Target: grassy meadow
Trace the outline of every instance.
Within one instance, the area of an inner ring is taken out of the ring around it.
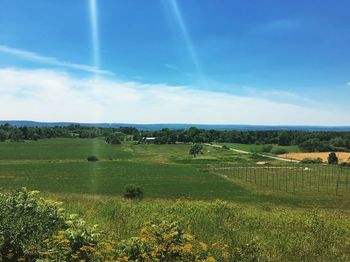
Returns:
[[[67,212],[79,214],[90,224],[99,224],[101,228],[108,232],[113,232],[117,239],[124,239],[136,235],[146,221],[177,221],[189,232],[210,245],[227,244],[230,248],[243,247],[253,241],[258,245],[262,260],[273,261],[348,261],[350,257],[350,215],[349,211],[350,203],[346,195],[338,196],[315,191],[314,194],[299,194],[271,189],[233,175],[215,171],[215,167],[228,165],[257,167],[256,162],[266,159],[255,154],[242,154],[219,148],[204,146],[203,154],[194,158],[188,154],[190,145],[184,144],[163,145],[124,143],[120,145],[107,145],[103,139],[44,139],[39,141],[11,142],[0,143],[0,183],[1,191],[8,191],[25,186],[31,190],[40,190],[46,198],[62,201]],[[143,188],[145,198],[141,201],[132,201],[123,199],[124,187],[128,184],[136,184]],[[253,151],[256,144],[249,149],[247,145],[227,144],[237,149]],[[293,165],[275,160],[268,159],[270,166]],[[98,156],[98,162],[88,162],[86,158],[92,155]]]

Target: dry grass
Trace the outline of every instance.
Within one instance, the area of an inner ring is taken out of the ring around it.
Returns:
[[[328,157],[328,156],[330,152],[318,152],[316,153],[289,153],[278,155],[280,157],[289,159],[302,160],[306,158],[314,159],[319,158],[320,158],[325,162],[327,161]],[[348,161],[350,157],[350,153],[348,152],[336,152],[336,154],[339,160],[339,162],[346,162]]]

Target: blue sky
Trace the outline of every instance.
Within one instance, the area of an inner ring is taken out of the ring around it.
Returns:
[[[244,124],[299,124],[350,125],[350,110],[347,105],[350,100],[350,25],[349,18],[350,2],[345,0],[295,1],[283,0],[219,1],[203,0],[199,1],[171,0],[138,1],[134,0],[66,0],[54,1],[32,0],[0,0],[0,84],[4,90],[0,90],[0,103],[12,103],[0,110],[0,119],[28,119],[46,121],[92,121],[146,123],[221,123]],[[66,113],[52,105],[61,103],[69,95],[74,95]],[[130,98],[135,93],[139,96],[122,107],[115,105],[123,95]],[[46,105],[44,94],[50,96],[50,87],[58,100]],[[92,23],[91,3],[96,4],[96,22]],[[96,108],[92,113],[73,105],[78,100],[81,107]],[[36,77],[40,78],[45,84],[30,82]],[[106,94],[107,90],[114,92],[116,97]],[[275,113],[288,110],[287,114]],[[57,85],[61,82],[57,90],[52,86]],[[45,93],[38,97],[38,91]],[[111,114],[115,109],[119,111]]]

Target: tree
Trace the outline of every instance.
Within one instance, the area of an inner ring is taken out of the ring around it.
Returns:
[[[11,132],[9,136],[9,137],[11,140],[12,141],[19,141],[23,139],[23,133],[20,129],[16,128],[14,128]]]
[[[5,141],[8,137],[8,135],[6,131],[1,129],[0,130],[0,142],[1,142]]]
[[[121,144],[121,140],[122,141],[124,140],[124,136],[126,136],[122,133],[120,132],[117,132],[113,133],[107,136],[106,137],[105,139],[108,144],[116,145],[117,144]]]
[[[331,152],[328,157],[328,164],[338,164],[338,160],[339,161],[337,156],[335,152]]]
[[[199,144],[195,144],[193,145],[192,145],[190,149],[189,154],[194,156],[195,158],[196,156],[197,155],[201,153],[203,153],[202,150],[203,150],[203,146]]]

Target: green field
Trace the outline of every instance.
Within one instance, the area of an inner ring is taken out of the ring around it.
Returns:
[[[304,180],[301,171],[297,174],[296,183],[293,170],[302,170],[303,166],[270,160],[268,167],[257,166],[255,162],[266,159],[255,154],[241,154],[228,150],[204,145],[203,154],[194,158],[188,154],[190,146],[185,144],[163,145],[148,145],[125,142],[121,145],[107,145],[103,139],[48,139],[14,143],[8,142],[0,143],[0,186],[3,192],[25,186],[31,190],[40,190],[45,197],[62,201],[67,212],[80,214],[91,224],[99,224],[105,230],[114,234],[119,239],[124,239],[135,235],[146,221],[178,221],[186,230],[207,243],[226,243],[230,248],[243,247],[254,239],[258,241],[262,257],[272,261],[348,261],[350,254],[348,246],[350,242],[350,201],[344,183],[347,176],[343,176],[340,195],[333,194],[334,176],[326,177],[319,175],[326,167],[314,166],[309,173],[305,172]],[[143,188],[146,198],[142,201],[129,201],[122,198],[126,184],[137,184]],[[96,155],[100,161],[94,162],[87,162],[86,157]],[[231,147],[243,150],[249,150],[246,145],[239,147],[230,143]],[[325,187],[328,180],[329,189]],[[285,190],[286,182],[289,190]],[[333,172],[327,171],[332,176]]]
[[[33,189],[49,192],[85,193],[122,195],[125,185],[132,183],[137,184],[143,187],[147,197],[156,198],[177,198],[206,199],[233,199],[242,189],[207,171],[204,165],[215,161],[231,159],[235,154],[210,148],[203,156],[195,158],[188,156],[189,145],[135,145],[131,143],[126,143],[122,145],[112,146],[107,144],[101,139],[53,139],[51,140],[41,140],[37,142],[5,143],[0,144],[0,184],[3,189],[19,188],[23,186]],[[85,159],[91,155],[96,155],[100,161],[94,162],[89,162]]]

